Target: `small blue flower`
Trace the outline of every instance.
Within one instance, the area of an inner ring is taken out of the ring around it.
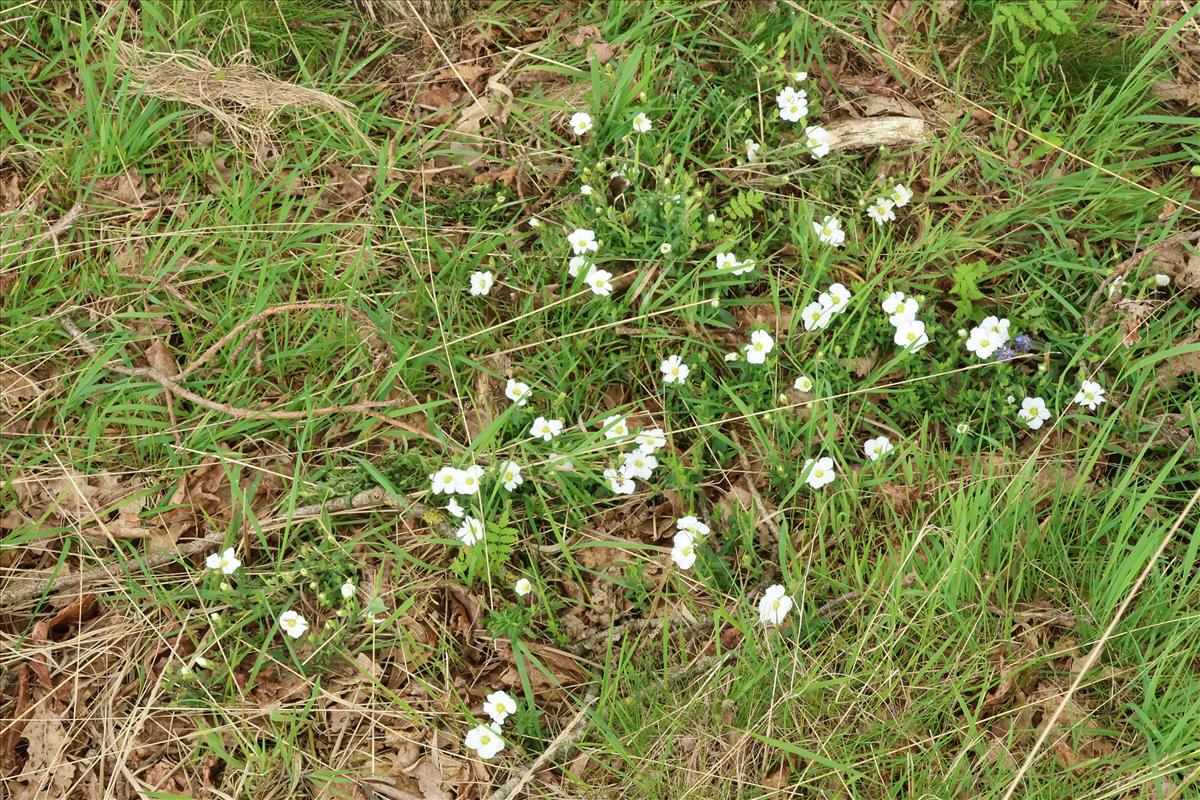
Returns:
[[[1033,343],[1031,337],[1025,334],[1021,334],[1014,338],[1013,343],[1014,347],[1018,352],[1025,353],[1032,351],[1033,347]]]

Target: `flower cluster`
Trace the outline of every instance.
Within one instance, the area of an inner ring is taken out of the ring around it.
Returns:
[[[847,308],[852,295],[850,291],[842,283],[832,283],[827,290],[819,294],[817,300],[807,305],[800,313],[805,330],[809,331],[824,329],[836,315],[844,312]]]
[[[915,352],[925,347],[929,342],[925,324],[916,318],[919,307],[918,300],[898,291],[890,293],[883,301],[882,308],[889,316],[889,322],[894,328],[894,344],[910,352]]]
[[[675,564],[682,570],[688,570],[694,565],[697,556],[695,548],[698,540],[705,538],[710,532],[709,526],[692,515],[687,515],[676,520],[676,532],[673,538],[671,557]]]
[[[483,707],[484,712],[488,715],[491,721],[472,728],[465,736],[464,743],[467,748],[475,751],[479,758],[488,761],[504,749],[505,743],[501,733],[502,726],[509,716],[516,712],[516,702],[506,691],[498,691],[487,694]]]
[[[665,433],[659,428],[642,429],[633,439],[634,449],[622,455],[619,466],[606,468],[602,476],[614,494],[624,495],[631,494],[635,489],[635,479],[650,480],[659,463],[655,453],[666,445]],[[630,439],[630,431],[626,419],[618,414],[605,419],[602,427],[606,440],[624,441]]]
[[[867,206],[866,213],[869,218],[878,225],[883,225],[896,219],[895,209],[906,206],[912,199],[913,193],[906,185],[897,183],[887,195],[877,197]]]
[[[573,255],[568,264],[568,271],[571,277],[577,277],[586,268],[583,281],[596,296],[606,296],[611,294],[614,288],[612,281],[612,274],[606,270],[597,267],[589,259],[589,255],[598,251],[599,244],[592,229],[577,228],[566,237],[572,249]]]
[[[736,255],[730,252],[716,253],[715,260],[716,270],[723,272],[729,272],[735,276],[744,274],[753,270],[755,263],[753,259],[748,259],[744,261],[739,260]]]
[[[477,493],[484,473],[483,468],[475,464],[465,469],[460,469],[450,466],[445,466],[429,476],[432,494],[451,494],[472,495]]]
[[[1010,335],[1010,323],[1008,319],[989,316],[969,332],[965,345],[966,349],[982,361],[986,361],[1009,341]]]

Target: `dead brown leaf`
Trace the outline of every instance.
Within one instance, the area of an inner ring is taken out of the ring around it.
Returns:
[[[460,100],[463,95],[459,89],[447,84],[433,84],[425,88],[415,96],[415,102],[419,105],[428,109],[439,110],[452,105]]]
[[[587,60],[590,61],[594,59],[603,64],[608,62],[614,56],[614,49],[604,38],[598,28],[592,25],[578,26],[576,33],[568,39],[569,43],[576,48],[584,46],[585,42],[590,41],[587,52]]]
[[[1187,83],[1164,80],[1155,82],[1151,85],[1151,92],[1157,97],[1164,100],[1184,103],[1189,107],[1200,103],[1200,83]]]
[[[1200,258],[1194,250],[1179,244],[1172,247],[1165,248],[1156,252],[1152,259],[1152,267],[1154,272],[1165,274],[1171,277],[1173,285],[1178,288],[1194,290],[1200,289]]]
[[[95,192],[104,200],[126,206],[141,205],[147,191],[144,181],[139,174],[132,172],[126,172],[120,175],[100,179],[95,184]]]
[[[67,796],[75,781],[75,767],[66,756],[71,743],[60,713],[51,708],[47,702],[39,703],[24,729],[22,737],[27,743],[27,754],[23,769],[9,785],[12,800],[42,800]]]

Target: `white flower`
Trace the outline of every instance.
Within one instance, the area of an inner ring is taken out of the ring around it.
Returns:
[[[634,440],[638,447],[643,453],[652,454],[666,446],[666,438],[664,432],[659,428],[642,429],[636,436]]]
[[[834,313],[842,313],[846,308],[848,303],[852,296],[849,290],[842,283],[832,283],[827,290],[819,295],[818,300],[823,307]]]
[[[817,459],[807,459],[803,469],[806,476],[805,481],[811,488],[818,489],[834,481],[835,477],[835,466],[831,457],[822,457]]]
[[[663,375],[663,382],[670,384],[681,384],[686,382],[691,369],[683,362],[680,355],[671,355],[660,364],[660,370]]]
[[[1153,276],[1153,279],[1156,285],[1160,287],[1167,287],[1171,282],[1171,278],[1169,275],[1158,273]]]
[[[515,583],[513,588],[517,595],[523,597],[529,594],[532,590],[532,584],[530,580],[526,578],[520,578]]]
[[[532,393],[531,387],[527,384],[511,378],[506,381],[505,392],[506,397],[519,406],[525,406]]]
[[[568,263],[568,272],[571,277],[577,277],[583,268],[587,267],[589,271],[593,266],[584,255],[576,255],[571,258]]]
[[[896,216],[894,209],[895,204],[892,200],[882,197],[878,197],[868,206],[866,212],[867,216],[880,226],[887,222],[895,220]]]
[[[356,586],[351,582],[347,581],[341,585],[339,590],[343,599],[350,599],[356,594]]]
[[[280,615],[279,620],[279,625],[282,631],[292,638],[297,639],[304,635],[309,627],[309,623],[304,617],[294,610],[287,610]]]
[[[541,220],[535,216],[530,219],[528,224],[530,228],[538,228],[542,226]]]
[[[876,461],[883,455],[891,451],[894,447],[886,436],[880,436],[865,441],[863,448],[865,456],[871,461]]]
[[[1010,322],[1007,318],[1002,319],[994,316],[988,316],[981,322],[979,327],[984,329],[989,332],[999,341],[999,345],[1004,345],[1009,340]]]
[[[753,364],[760,364],[764,363],[768,354],[773,350],[774,344],[773,338],[766,331],[760,330],[756,330],[751,334],[750,343],[744,346],[745,353],[747,362]]]
[[[793,388],[799,392],[810,393],[813,391],[814,385],[812,380],[808,376],[800,375],[794,380]]]
[[[723,359],[726,363],[732,362],[737,362],[740,358],[740,354],[735,351],[724,354]]]
[[[894,204],[896,208],[903,207],[909,203],[913,196],[913,192],[906,186],[898,183],[893,188],[888,197]]]
[[[608,271],[594,267],[591,267],[585,277],[585,282],[593,293],[598,296],[607,296],[611,294],[614,288],[611,281],[612,275]]]
[[[746,162],[754,162],[761,147],[761,145],[757,142],[747,138],[744,143],[745,144]]]
[[[591,252],[596,252],[599,245],[595,237],[594,231],[580,228],[573,231],[568,235],[568,241],[575,255],[581,255]]]
[[[1099,383],[1088,380],[1084,380],[1081,384],[1081,388],[1074,398],[1074,403],[1083,405],[1094,411],[1099,405],[1106,402],[1105,394],[1105,390]]]
[[[504,749],[505,744],[500,735],[498,728],[493,725],[480,725],[470,730],[466,735],[464,743],[467,748],[474,750],[479,757],[484,760],[489,760]]]
[[[604,431],[605,438],[609,440],[616,439],[622,439],[629,436],[629,429],[626,419],[620,415],[614,415],[606,418],[601,426]]]
[[[498,725],[503,724],[509,715],[516,712],[516,702],[506,691],[497,691],[487,695],[483,707],[486,714]]]
[[[640,449],[624,455],[620,471],[626,478],[638,478],[648,481],[652,476],[653,470],[657,467],[658,463],[655,455],[644,453]]]
[[[633,480],[617,470],[612,468],[604,469],[603,476],[614,493],[620,495],[632,494],[635,489],[635,485]]]
[[[473,465],[466,469],[460,470],[458,474],[454,490],[457,494],[470,495],[478,492],[480,485],[480,481],[484,472],[481,466]]]
[[[759,615],[761,623],[765,625],[776,625],[781,624],[794,605],[792,598],[786,594],[786,589],[781,585],[773,585],[767,588],[759,604]]]
[[[454,517],[458,518],[462,518],[465,512],[461,505],[458,503],[457,499],[452,497],[447,505],[444,507],[447,512]]]
[[[588,184],[582,184],[580,187],[580,194],[585,197],[593,195],[593,188]]]
[[[563,431],[563,421],[556,419],[547,419],[540,416],[535,419],[530,428],[530,435],[535,438],[540,438],[544,441],[549,442]]]
[[[827,155],[830,151],[830,139],[827,131],[823,128],[819,126],[808,126],[805,131],[806,136],[805,145],[810,151],[815,158],[821,158]]]
[[[793,73],[792,77],[795,82],[800,83],[806,80],[809,74],[805,71],[797,71]]]
[[[792,122],[799,122],[807,116],[808,112],[807,96],[805,91],[795,89],[791,87],[785,87],[776,97],[779,115],[782,120]]]
[[[241,565],[234,548],[228,548],[222,552],[215,552],[207,556],[205,563],[207,568],[213,570],[219,570],[225,575],[233,575]]]
[[[453,467],[446,466],[440,469],[435,473],[430,476],[432,494],[436,495],[441,494],[450,494],[456,491],[456,487],[459,482],[459,470]]]
[[[671,558],[681,570],[688,570],[693,566],[696,560],[695,537],[690,531],[680,530],[674,535],[671,553]]]
[[[703,537],[709,535],[710,531],[710,527],[693,515],[687,515],[677,519],[675,525],[678,530],[686,531],[698,536]]]
[[[672,250],[672,245],[668,242],[664,242],[660,244],[659,249],[660,254],[665,255],[669,254]]]
[[[916,314],[919,309],[919,305],[916,299],[911,297],[905,297],[898,305],[897,310],[889,316],[889,321],[893,326],[898,327],[903,324],[915,320]]]
[[[462,525],[456,530],[455,535],[465,546],[470,547],[483,539],[485,535],[485,525],[479,520],[471,516],[465,516]]]
[[[819,330],[825,328],[832,319],[833,315],[830,309],[818,301],[809,304],[802,310],[801,315],[805,330]]]
[[[494,282],[494,275],[489,271],[478,271],[472,273],[470,277],[470,294],[476,296],[482,296],[488,294]]]
[[[1018,415],[1030,429],[1039,429],[1050,417],[1050,413],[1043,399],[1039,397],[1025,397],[1022,401]]]
[[[570,125],[574,133],[578,136],[582,136],[592,129],[593,125],[592,117],[587,112],[575,112],[570,119]]]
[[[505,461],[500,466],[500,475],[504,488],[510,492],[514,491],[516,487],[524,482],[519,465],[512,461]]]
[[[782,107],[793,102],[798,98],[802,99],[806,99],[807,95],[806,91],[797,89],[791,86],[787,86],[780,90],[776,97],[777,106]]]
[[[845,242],[845,232],[841,228],[841,222],[834,216],[826,215],[820,223],[813,221],[812,224],[814,231],[822,243],[835,247],[839,247]]]
[[[717,253],[715,259],[716,269],[722,271],[735,269],[741,265],[734,253]]]
[[[970,431],[970,427],[969,423],[961,422],[956,425],[956,433],[960,435],[965,435]]]
[[[716,215],[713,213],[709,213],[706,218],[706,221],[711,224],[716,222]]]
[[[900,322],[895,328],[894,342],[897,346],[914,353],[925,347],[930,342],[924,323],[916,319],[907,319]]]
[[[1010,405],[1015,404],[1016,400],[1015,396],[1011,394],[1006,396],[1006,403]]]
[[[635,117],[632,123],[632,131],[639,134],[649,132],[652,126],[652,121],[645,113],[639,112]]]
[[[1002,344],[1000,338],[992,331],[979,326],[972,329],[968,336],[965,346],[968,351],[974,354],[981,360],[987,360]]]
[[[882,308],[887,315],[891,316],[897,314],[903,308],[906,297],[905,293],[899,291],[895,291],[887,295],[882,303]]]

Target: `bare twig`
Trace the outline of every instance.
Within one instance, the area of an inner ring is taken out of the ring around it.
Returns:
[[[516,795],[532,778],[538,772],[552,759],[561,753],[565,753],[585,735],[589,727],[588,712],[599,697],[594,693],[588,693],[581,708],[573,719],[551,743],[542,754],[535,759],[517,775],[511,778],[491,795],[487,800],[505,800]]]

